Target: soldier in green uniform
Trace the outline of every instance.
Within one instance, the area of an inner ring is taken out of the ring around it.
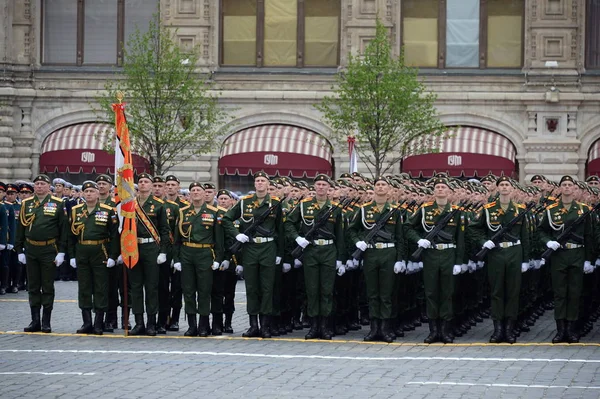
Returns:
[[[108,307],[108,283],[109,269],[114,267],[120,251],[118,227],[119,222],[113,207],[100,202],[97,184],[91,181],[87,181],[82,185],[85,202],[72,208],[70,218],[70,230],[72,234],[68,247],[71,267],[78,268],[79,307],[82,311],[83,325],[76,333],[102,335],[103,329],[104,315]],[[91,312],[93,307],[95,314],[93,326]]]
[[[440,340],[444,343],[452,343],[451,324],[453,313],[454,277],[461,273],[461,266],[464,255],[464,230],[463,217],[460,211],[455,215],[443,229],[443,234],[438,235],[436,242],[431,242],[424,238],[447,213],[457,208],[449,202],[451,191],[448,181],[442,178],[434,179],[434,202],[425,202],[405,223],[405,233],[409,242],[425,249],[423,256],[423,277],[427,311],[430,333],[424,342],[429,344]]]
[[[169,228],[163,199],[151,195],[153,177],[147,173],[143,173],[138,176],[138,191],[136,212],[139,259],[137,263],[129,272],[131,284],[132,307],[136,323],[129,335],[141,335],[145,333],[151,336],[156,335],[156,317],[158,310],[158,286],[159,266],[167,261],[167,253],[170,246]],[[145,302],[148,322],[147,329],[144,323],[144,300]]]
[[[308,315],[311,319],[311,327],[305,338],[310,339],[320,338],[330,340],[333,334],[330,328],[330,316],[332,312],[334,283],[336,271],[341,277],[345,272],[344,264],[346,260],[342,212],[337,203],[332,203],[327,197],[328,190],[332,184],[329,177],[323,173],[315,176],[314,183],[316,194],[315,198],[306,198],[287,216],[285,224],[287,238],[290,242],[295,242],[304,249],[303,265],[305,280],[306,294],[308,302],[307,309]],[[335,208],[325,222],[310,241],[305,238],[306,234],[323,215],[333,207]]]
[[[594,251],[597,245],[593,229],[592,217],[588,217],[584,222],[578,225],[565,243],[559,243],[556,239],[561,232],[588,210],[588,206],[574,200],[575,181],[568,175],[561,178],[559,185],[562,198],[547,207],[544,213],[539,230],[540,241],[554,251],[550,258],[550,265],[555,308],[554,313],[557,329],[557,333],[552,340],[553,343],[567,342],[574,343],[579,341],[576,325],[579,315],[579,307],[582,288],[583,274],[593,272]]]
[[[233,334],[232,321],[232,317],[235,310],[235,291],[237,283],[237,277],[235,273],[235,267],[241,260],[241,256],[239,253],[235,256],[229,253],[228,248],[235,242],[230,238],[224,243],[224,259],[219,269],[223,273],[214,276],[223,278],[223,289],[222,293],[214,292],[214,284],[213,287],[213,299],[211,302],[211,310],[218,309],[218,301],[222,302],[222,310],[225,315],[223,330],[224,333]],[[217,195],[218,207],[219,211],[218,220],[221,223],[224,215],[233,205],[234,201],[231,192],[223,189],[218,191]]]
[[[245,244],[242,249],[242,257],[244,264],[236,267],[238,273],[243,272],[246,286],[247,300],[247,307],[250,327],[242,336],[247,337],[257,337],[270,338],[270,319],[273,307],[273,289],[276,269],[281,263],[284,249],[282,212],[279,199],[268,195],[269,176],[263,171],[254,174],[255,186],[255,194],[245,196],[223,216],[223,227],[227,236]],[[256,236],[250,237],[244,233],[248,227],[254,223],[255,218],[263,214],[271,208],[268,215],[258,227]],[[233,223],[240,218],[239,232]],[[261,317],[260,331],[258,325],[258,317],[259,313]]]
[[[365,237],[380,219],[385,216],[394,207],[387,201],[391,186],[387,178],[381,176],[376,178],[374,186],[375,194],[374,200],[361,206],[356,216],[350,225],[347,232],[350,242],[364,253],[363,260],[363,266],[369,310],[370,322],[370,332],[364,337],[364,341],[374,341],[380,339],[388,343],[394,340],[392,321],[392,299],[394,291],[395,275],[406,270],[404,247],[403,229],[400,212],[396,211],[386,222],[383,227],[371,242],[365,242]]]
[[[6,285],[6,293],[18,293],[18,286],[21,274],[21,268],[17,260],[17,254],[14,248],[16,232],[16,226],[20,209],[20,204],[17,200],[17,194],[19,189],[17,185],[8,183],[7,186],[6,195],[4,205],[9,209],[8,214],[8,228],[9,234],[6,246],[5,255],[5,259],[9,268],[9,273]]]
[[[180,209],[175,239],[174,254],[174,266],[175,270],[182,272],[182,285],[185,304],[185,309],[188,319],[189,327],[184,335],[206,337],[209,333],[209,320],[213,271],[219,268],[223,258],[224,235],[218,219],[218,209],[206,203],[205,198],[204,186],[197,181],[189,185],[191,205]],[[199,322],[196,326],[196,317],[199,313]]]
[[[511,200],[514,188],[510,178],[502,176],[496,182],[499,195],[498,200],[485,205],[483,209],[473,221],[468,230],[469,234],[477,244],[490,250],[487,256],[488,277],[491,290],[491,314],[495,330],[490,338],[490,343],[499,343],[504,341],[511,344],[516,342],[515,325],[519,308],[519,294],[521,286],[521,274],[523,270],[527,271],[529,264],[529,226],[526,218],[521,219],[503,238],[501,242],[495,243],[490,240],[491,236],[514,218],[525,211],[523,205],[517,204]]]
[[[34,332],[41,331],[47,333],[51,333],[51,316],[55,294],[54,285],[55,268],[60,266],[64,261],[67,248],[68,226],[68,221],[62,199],[52,196],[50,192],[50,180],[48,176],[41,174],[34,178],[34,196],[22,201],[15,243],[19,261],[27,266],[28,289],[32,320],[29,326],[24,329],[25,332]],[[40,324],[40,309],[43,305],[43,316]]]
[[[9,223],[9,208],[3,203],[3,197],[7,187],[5,183],[0,182],[0,295],[5,295],[8,284],[10,270],[8,262],[7,251],[8,238],[10,233]]]

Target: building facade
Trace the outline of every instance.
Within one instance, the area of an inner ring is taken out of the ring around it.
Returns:
[[[336,73],[346,65],[349,54],[361,51],[374,35],[377,16],[388,27],[395,55],[404,46],[406,61],[420,68],[420,77],[436,95],[440,119],[448,126],[457,127],[455,137],[442,148],[442,153],[393,165],[391,171],[426,175],[446,169],[457,175],[481,175],[491,171],[511,174],[523,181],[538,173],[555,178],[567,173],[581,179],[600,170],[600,0],[160,0],[161,22],[172,28],[181,47],[199,46],[201,70],[212,72],[223,106],[229,109],[234,119],[222,129],[222,146],[213,153],[189,160],[171,170],[184,180],[218,181],[235,186],[241,177],[258,168],[299,177],[308,177],[322,171],[337,174],[348,170],[348,153],[343,143],[332,142],[331,131],[313,105],[330,92]],[[0,176],[5,180],[26,179],[41,170],[54,175],[75,174],[79,177],[111,167],[98,152],[103,148],[92,136],[101,127],[91,105],[107,79],[114,79],[124,58],[116,43],[124,42],[135,26],[143,27],[156,9],[158,0],[0,0]]]

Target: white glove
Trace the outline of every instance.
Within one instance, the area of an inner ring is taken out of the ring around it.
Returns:
[[[22,264],[26,264],[26,255],[23,253],[19,254],[18,255],[18,262]]]
[[[291,269],[292,267],[290,263],[283,263],[282,269],[283,273],[288,273]]]
[[[394,273],[397,274],[401,273],[402,267],[401,268],[402,262],[395,262],[394,267]]]
[[[462,264],[460,265],[461,267],[461,273],[466,273],[468,270],[468,265],[466,264]]]
[[[483,245],[483,247],[488,249],[490,250],[494,248],[496,246],[494,242],[490,240],[487,240]]]
[[[236,275],[241,276],[243,274],[243,270],[244,270],[242,265],[237,265],[235,271]]]
[[[344,266],[342,265],[341,267],[337,269],[337,272],[338,276],[341,276],[345,274],[346,270]]]
[[[409,261],[407,265],[406,273],[409,274],[411,274],[415,272],[415,270],[419,267],[414,263],[416,262]]]
[[[425,239],[419,239],[417,243],[418,245],[418,247],[422,248],[427,249],[431,247],[431,243],[429,240]]]
[[[583,270],[584,274],[589,274],[593,272],[594,270],[594,266],[592,266],[590,261],[585,261]]]
[[[276,256],[275,263],[277,265],[281,264],[282,260],[282,257],[278,256]]]
[[[0,251],[6,249],[6,245],[0,244]]]
[[[459,275],[461,272],[461,265],[454,265],[453,270],[453,275]]]
[[[303,237],[300,236],[295,239],[295,240],[298,245],[303,248],[305,248],[311,243]]]
[[[534,260],[534,266],[536,270],[539,270],[541,267],[543,265],[541,260],[536,260],[538,259]]]
[[[175,263],[174,262],[173,268],[177,271],[181,272],[182,268],[182,264],[179,262]]]
[[[342,261],[338,260],[336,260],[336,269],[337,271],[340,267],[344,266],[343,265]]]
[[[367,243],[364,241],[358,241],[355,245],[357,248],[364,252],[367,248]]]
[[[236,240],[242,243],[246,243],[249,242],[249,237],[246,235],[241,233],[236,235]]]
[[[167,261],[167,257],[165,253],[159,253],[158,257],[157,258],[157,264],[162,264],[166,262]]]
[[[597,260],[596,258],[595,265],[596,267],[600,267],[600,258],[598,258]]]
[[[302,262],[298,259],[294,259],[294,268],[297,268],[295,269],[302,267]]]
[[[423,270],[424,266],[422,261],[419,262],[415,265],[417,265],[416,270],[417,271]]]
[[[346,262],[346,263],[345,267],[347,271],[350,271],[355,269],[354,263],[352,259],[348,259]]]
[[[65,255],[66,254],[58,252],[56,256],[54,261],[57,267],[59,267],[64,261]]]
[[[546,264],[546,260],[543,258],[541,259],[540,260],[540,267]]]
[[[560,247],[560,243],[556,241],[548,241],[546,245],[549,248],[555,251],[559,249]]]
[[[215,261],[211,267],[212,270],[215,271],[219,269],[220,265],[220,263]]]
[[[76,259],[73,258],[69,260],[71,261],[69,262],[71,267],[75,269],[77,268]]]
[[[536,261],[532,259],[530,259],[529,262],[529,270],[534,270],[536,267]]]
[[[7,244],[6,249],[10,250],[9,251],[14,249],[14,245],[10,244]]]
[[[221,264],[219,269],[222,271],[227,271],[230,265],[230,261],[228,260],[223,260]]]
[[[109,258],[108,260],[107,258],[107,262],[106,266],[107,268],[111,268],[115,266],[116,263],[115,262],[113,259]]]
[[[359,267],[360,263],[361,262],[357,259],[352,259],[352,260],[354,267],[353,269],[355,269]]]
[[[522,262],[521,270],[523,274],[524,273],[529,270],[529,262]]]
[[[119,255],[119,257],[117,259],[116,263],[119,264],[124,264],[124,262],[122,256],[123,255]]]
[[[479,269],[483,268],[485,263],[482,261],[478,261],[477,264],[477,268]]]
[[[467,265],[470,273],[474,272],[477,268],[477,264],[473,261],[471,260],[469,260]]]

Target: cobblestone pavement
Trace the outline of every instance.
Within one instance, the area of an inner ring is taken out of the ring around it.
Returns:
[[[186,322],[182,319],[180,332],[157,337],[123,337],[123,330],[101,336],[79,336],[72,333],[82,324],[77,303],[77,282],[57,282],[55,307],[52,322],[53,334],[24,334],[22,329],[30,322],[26,291],[0,297],[0,398],[76,398],[80,397],[173,398],[189,397],[232,398],[474,398],[600,398],[600,334],[598,327],[578,345],[552,345],[548,343],[554,332],[553,316],[549,311],[514,345],[486,345],[492,329],[490,320],[485,320],[451,345],[425,345],[421,342],[428,333],[424,325],[392,344],[362,342],[365,329],[328,341],[304,341],[305,330],[274,339],[243,339],[240,334],[247,326],[243,281],[238,284],[236,297],[237,309],[234,319],[234,335],[206,338],[183,338]]]

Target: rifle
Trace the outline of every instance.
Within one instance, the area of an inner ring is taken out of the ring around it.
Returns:
[[[381,216],[366,236],[363,241],[369,243],[378,235],[384,238],[389,240],[391,239],[391,235],[382,231],[380,231],[391,217],[398,211],[401,210],[401,204],[389,210],[386,214]],[[352,257],[359,260],[364,251],[358,248],[352,253]],[[411,202],[415,202],[414,200]]]
[[[447,223],[453,218],[460,209],[464,207],[466,203],[465,201],[461,201],[456,208],[446,214],[440,222],[426,235],[425,239],[433,243],[433,242],[438,235],[444,236],[445,233],[442,234],[442,230],[446,227]],[[411,256],[411,260],[414,262],[420,261],[424,248],[419,247],[415,250]]]
[[[559,242],[563,246],[568,239],[572,236],[578,241],[583,242],[583,238],[574,234],[573,230],[580,224],[584,222],[587,217],[592,213],[599,209],[600,209],[600,202],[593,207],[589,209],[581,215],[568,226],[564,228],[562,232],[556,237],[555,241]],[[547,261],[554,251],[555,250],[551,248],[547,248],[543,253],[541,257]]]
[[[355,202],[355,199],[346,198],[343,202],[339,202],[334,206],[329,207],[326,212],[320,214],[317,220],[313,224],[309,231],[305,234],[305,240],[312,241],[317,232],[320,232],[325,235],[330,235],[330,233],[322,230],[323,227],[327,222],[329,218],[335,210],[339,208],[343,209],[347,206]],[[301,259],[303,255],[304,248],[299,245],[297,245],[295,249],[291,252],[291,256],[295,259]]]
[[[512,219],[504,226],[493,235],[490,239],[494,244],[498,244],[515,224],[525,217],[528,212],[534,207],[534,204],[528,204],[524,212],[520,213]],[[476,260],[479,261],[483,260],[489,250],[487,247],[483,247],[476,255]]]
[[[275,204],[270,206],[270,207],[257,217],[255,217],[253,223],[247,228],[245,230],[243,234],[247,235],[251,241],[256,232],[257,233],[265,235],[271,234],[260,226],[273,210],[280,206],[282,202],[280,201]],[[241,249],[242,243],[236,240],[234,244],[228,249],[232,254],[236,254]]]

